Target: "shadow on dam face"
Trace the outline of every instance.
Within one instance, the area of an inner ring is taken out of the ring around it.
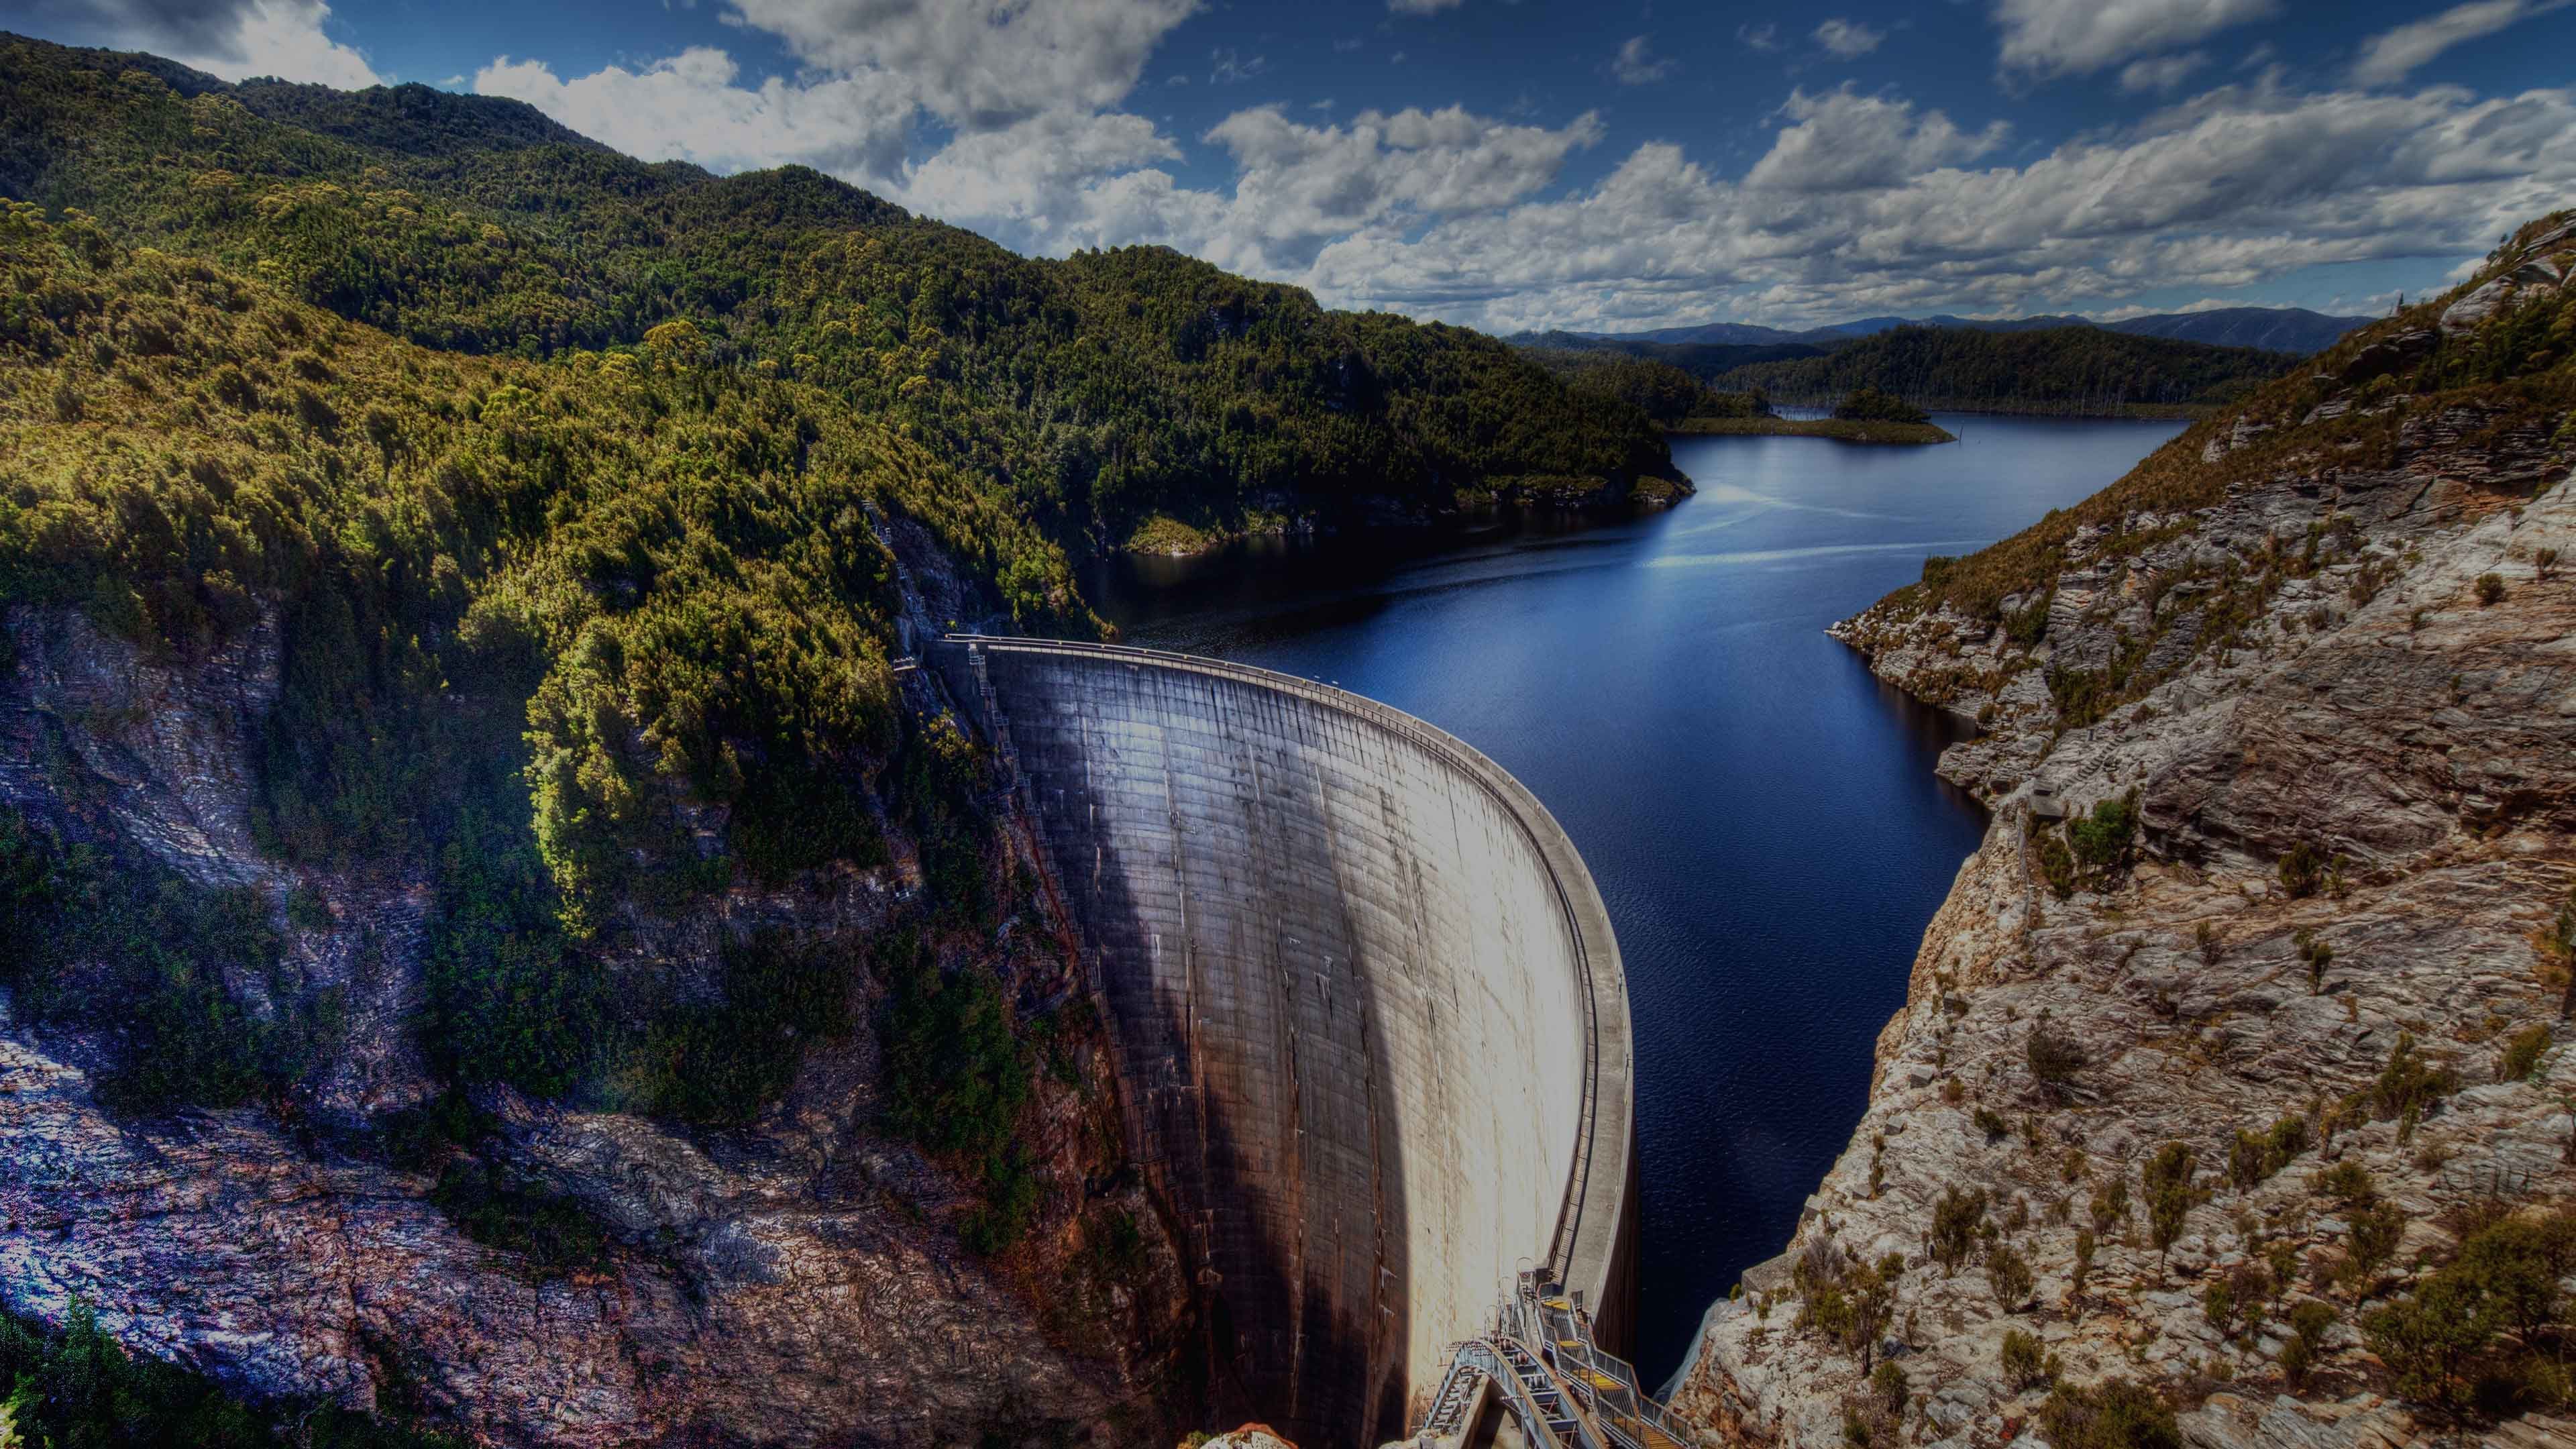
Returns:
[[[1180,1219],[1207,1304],[1218,1406],[1277,1424],[1306,1446],[1370,1445],[1401,1435],[1446,1368],[1450,1344],[1476,1334],[1518,1269],[1542,1267],[1592,1304],[1605,1346],[1622,1348],[1632,1304],[1634,1196],[1629,1027],[1617,949],[1589,873],[1550,815],[1510,776],[1463,742],[1394,709],[1312,682],[1221,662],[1108,646],[960,637],[931,651],[954,696],[1009,758],[1115,1031],[1133,1153]]]

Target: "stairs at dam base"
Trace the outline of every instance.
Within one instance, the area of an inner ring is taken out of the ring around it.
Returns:
[[[1525,1270],[1495,1310],[1484,1335],[1454,1346],[1449,1369],[1414,1435],[1383,1449],[1697,1449],[1718,1441],[1641,1390],[1633,1366],[1600,1348],[1581,1294]]]

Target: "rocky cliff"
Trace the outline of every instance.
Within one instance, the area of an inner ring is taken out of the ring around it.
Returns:
[[[2380,1445],[2451,1435],[2509,1444],[2575,1441],[2564,1362],[2567,1202],[2576,1192],[2576,1056],[2563,1049],[2576,886],[2576,633],[2576,490],[2563,486],[2575,448],[2576,224],[2564,213],[2524,229],[2466,286],[2356,335],[2233,411],[2196,426],[2109,491],[1977,556],[1928,562],[1924,581],[1835,628],[1886,680],[1985,726],[1939,767],[1994,808],[1989,832],[1926,933],[1902,1009],[1881,1034],[1868,1110],[1786,1248],[1710,1311],[1679,1402],[1743,1443],[1999,1443],[2027,1434],[2079,1444]],[[2499,1287],[2504,1261],[2524,1265],[2520,1298]]]
[[[0,806],[135,872],[166,869],[186,891],[245,890],[284,926],[276,971],[225,985],[255,1016],[276,1020],[329,1003],[314,1061],[284,1101],[141,1115],[110,1111],[97,1087],[116,1043],[31,1025],[0,995],[0,1294],[14,1313],[58,1320],[81,1300],[131,1348],[194,1368],[255,1399],[368,1407],[510,1443],[762,1442],[916,1444],[1094,1429],[1115,1442],[1147,1425],[1188,1295],[1152,1202],[1118,1166],[1115,1081],[1098,1043],[1074,1038],[1028,1112],[1041,1200],[1028,1238],[997,1258],[965,1251],[956,1231],[977,1205],[972,1184],[878,1126],[884,1089],[875,1039],[864,1029],[810,1051],[784,1100],[732,1132],[534,1101],[498,1085],[476,1091],[474,1156],[601,1235],[599,1255],[569,1273],[475,1238],[439,1200],[442,1160],[388,1160],[377,1125],[439,1093],[418,1043],[428,890],[416,879],[287,867],[256,844],[254,759],[278,689],[280,643],[273,621],[194,662],[157,661],[68,608],[9,607],[0,691]],[[705,969],[724,939],[759,925],[818,939],[879,936],[907,919],[919,873],[888,865],[774,891],[732,890],[686,921],[632,932],[618,948],[663,970]],[[1034,918],[1014,920],[982,951],[1028,991],[1062,991],[1064,965]],[[887,984],[864,972],[843,985],[871,1006]]]

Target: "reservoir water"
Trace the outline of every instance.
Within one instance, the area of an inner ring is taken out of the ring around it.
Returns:
[[[1984,827],[1980,808],[1931,773],[1954,727],[1885,687],[1822,629],[1918,576],[1923,558],[1979,548],[2109,484],[2182,424],[1943,417],[1959,445],[1878,449],[1796,437],[1675,439],[1674,458],[1701,491],[1673,510],[1582,526],[1523,520],[1375,540],[1262,541],[1196,560],[1113,560],[1088,581],[1095,602],[1133,644],[1221,657],[1329,681],[1433,721],[1485,751],[1543,799],[1582,851],[1612,915],[1630,983],[1641,1169],[1639,1368],[1651,1384],[1677,1368],[1707,1304],[1786,1241],[1806,1197],[1844,1146],[1865,1102],[1875,1035],[1898,1006],[1922,931]]]

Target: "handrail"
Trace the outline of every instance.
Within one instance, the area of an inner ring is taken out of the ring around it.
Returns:
[[[1555,819],[1528,789],[1483,753],[1448,732],[1376,700],[1296,676],[1231,662],[1122,645],[960,633],[945,635],[939,643],[973,653],[986,650],[1114,660],[1232,680],[1328,705],[1369,720],[1461,768],[1499,805],[1534,848],[1546,870],[1581,973],[1583,1064],[1574,1160],[1570,1165],[1547,1261],[1560,1279],[1572,1279],[1590,1197],[1594,1148],[1602,1114],[1600,1085],[1601,1005],[1605,974],[1621,970],[1616,943],[1588,870]],[[1606,1290],[1615,1265],[1620,1204],[1609,1204],[1611,1244],[1598,1267]],[[1583,882],[1591,911],[1581,908],[1567,882],[1569,873]],[[1625,1036],[1624,979],[1614,975],[1621,1004],[1621,1036]],[[1624,1150],[1622,1181],[1612,1188],[1624,1197]]]

